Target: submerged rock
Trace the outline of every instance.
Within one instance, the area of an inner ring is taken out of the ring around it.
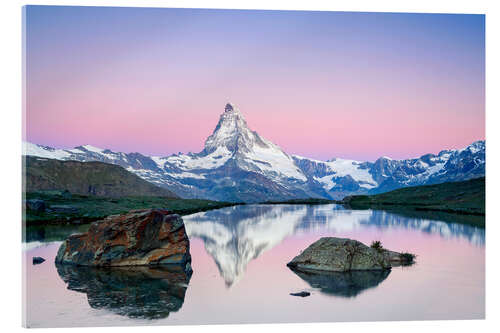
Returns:
[[[324,237],[311,245],[287,264],[288,267],[303,271],[326,271],[343,272],[355,270],[383,270],[391,268],[391,264],[388,258],[378,251],[365,245],[358,241],[344,238]]]
[[[110,216],[103,220],[92,223],[88,231],[84,233],[71,235],[62,243],[58,251],[55,261],[60,264],[71,264],[83,266],[126,266],[174,264],[183,265],[186,271],[191,271],[190,261],[189,242],[182,218],[178,215],[162,209],[151,209],[149,210],[136,210],[125,214]]]
[[[45,260],[44,258],[40,257],[33,257],[32,260],[32,264],[35,265],[43,263]]]
[[[59,277],[67,284],[68,289],[86,294],[90,306],[95,309],[105,309],[119,315],[141,319],[157,319],[166,318],[172,312],[176,312],[182,307],[192,272],[184,271],[180,265],[149,267],[108,267],[104,268],[86,267],[77,267],[73,265],[64,265],[56,264]]]
[[[322,293],[335,296],[346,297],[354,297],[366,290],[377,286],[388,277],[391,271],[389,270],[354,271],[344,272],[310,272],[298,271],[291,268],[292,271],[303,280],[307,282],[311,287],[316,288]]]
[[[302,297],[306,297],[312,295],[308,292],[304,291],[296,293],[290,293],[290,295],[295,296]]]

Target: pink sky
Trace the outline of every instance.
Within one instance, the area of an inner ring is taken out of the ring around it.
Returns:
[[[177,152],[198,152],[215,127],[226,102],[231,101],[239,107],[251,128],[283,148],[286,152],[324,160],[336,157],[371,160],[383,155],[395,158],[407,158],[451,148],[460,148],[485,137],[484,90],[484,17],[480,15],[435,15],[238,11],[202,11],[190,10],[62,7],[35,7],[27,9],[27,86],[26,139],[35,143],[64,148],[87,144],[119,151],[165,156]]]

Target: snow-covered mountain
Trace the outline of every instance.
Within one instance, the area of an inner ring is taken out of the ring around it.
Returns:
[[[177,154],[165,157],[147,156],[137,153],[128,153],[116,152],[87,145],[68,149],[58,149],[25,142],[23,154],[65,160],[96,161],[117,164],[153,183],[165,187],[184,198],[204,198],[217,200],[254,202],[272,200],[284,200],[294,198],[317,197],[339,199],[349,194],[380,193],[401,187],[464,180],[485,175],[485,141],[478,141],[461,150],[444,150],[437,155],[429,154],[414,159],[398,160],[383,157],[374,162],[362,162],[335,158],[326,162],[288,154],[276,145],[250,130],[241,112],[233,105],[228,102],[213,133],[206,140],[204,149],[199,153]]]

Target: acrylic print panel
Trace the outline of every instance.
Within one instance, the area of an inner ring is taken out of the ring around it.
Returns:
[[[23,249],[25,284],[24,312],[25,327],[53,327],[314,322],[464,319],[482,319],[485,315],[485,212],[484,15],[379,13],[41,6],[24,7],[26,111],[23,145]]]

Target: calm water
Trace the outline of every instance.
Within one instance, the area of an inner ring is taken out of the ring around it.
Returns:
[[[61,240],[70,230],[30,229],[24,244],[26,267],[26,319],[29,327],[196,324],[401,320],[457,319],[484,319],[485,307],[485,230],[464,225],[402,216],[381,211],[357,211],[345,210],[335,205],[308,206],[302,205],[250,205],[233,207],[185,216],[184,220],[191,242],[193,274],[190,278],[177,271],[142,268],[101,270],[54,266],[54,259]],[[417,253],[417,265],[394,268],[388,273],[362,273],[321,276],[296,275],[285,264],[302,250],[322,236],[349,237],[368,244],[373,240],[380,240],[387,249]],[[47,261],[39,265],[31,265],[32,256],[43,256]],[[311,297],[292,297],[289,292],[310,291]]]

